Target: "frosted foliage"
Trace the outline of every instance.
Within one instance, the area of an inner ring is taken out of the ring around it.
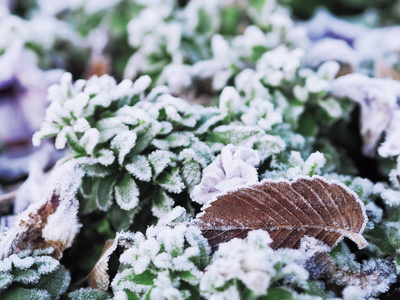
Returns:
[[[130,210],[136,207],[137,207],[139,200],[139,190],[135,181],[135,180],[130,177],[127,173],[117,185],[116,184],[115,191],[115,198],[118,204],[122,209],[126,210]]]
[[[278,124],[282,122],[282,114],[274,110],[273,104],[260,98],[257,98],[250,102],[249,108],[246,112],[241,118],[244,124],[251,126],[256,125],[267,131],[271,129],[273,125]]]
[[[344,65],[349,65],[353,70],[357,67],[358,63],[358,58],[356,53],[354,49],[349,46],[345,41],[337,39],[325,38],[315,43],[307,54],[306,63],[311,67],[315,68],[320,66],[324,62],[333,60],[343,64]],[[331,51],[331,49],[335,49],[335,51]]]
[[[140,233],[135,233],[133,245],[121,255],[120,261],[124,268],[117,274],[112,283],[114,292],[118,292],[127,289],[139,296],[143,296],[147,294],[153,299],[188,299],[190,296],[190,292],[181,286],[182,282],[186,282],[192,285],[197,285],[202,274],[201,270],[208,261],[208,257],[210,250],[207,242],[201,234],[197,227],[181,224],[173,227],[160,225],[147,228],[146,236]],[[182,209],[175,209],[167,219],[174,219],[182,214]],[[142,276],[150,276],[148,280],[142,281],[142,285],[136,282],[135,278],[145,278]]]
[[[355,300],[364,299],[365,297],[365,292],[360,288],[356,286],[349,286],[345,288],[342,293],[343,295],[343,299],[346,300]]]
[[[78,233],[81,226],[78,220],[78,209],[79,205],[75,199],[70,201],[62,201],[54,214],[50,215],[46,225],[43,229],[42,234],[43,238],[47,241],[56,244],[61,244],[65,248],[69,248],[72,244],[75,237]]]
[[[400,204],[400,192],[396,190],[393,190],[383,183],[377,183],[374,187],[374,193],[379,195],[381,197],[385,204],[389,206],[389,207],[394,206],[399,206]]]
[[[50,248],[43,250],[38,250],[32,251],[28,250],[24,250],[3,259],[0,262],[0,292],[8,292],[22,286],[25,289],[33,289],[50,299],[49,293],[52,293],[53,297],[57,298],[64,292],[70,281],[70,277],[63,267],[61,267],[59,261],[48,255],[53,254],[54,249]],[[50,277],[49,276],[58,277],[54,279],[62,282],[60,287],[59,282],[55,283],[53,287],[49,286],[48,281],[43,279]],[[39,287],[34,285],[40,283]],[[8,266],[5,268],[1,266]]]
[[[306,257],[310,257],[310,254],[303,255],[306,250],[283,250],[275,252],[271,249],[269,245],[272,241],[266,231],[259,230],[249,232],[247,239],[233,239],[226,243],[220,244],[218,249],[213,256],[212,262],[205,270],[200,282],[200,289],[207,298],[220,299],[226,299],[224,295],[234,293],[240,295],[239,288],[232,279],[240,280],[244,285],[256,295],[265,295],[271,283],[280,278],[294,274],[298,281],[305,282],[308,278],[308,272],[294,261],[300,261]],[[285,262],[282,266],[276,267],[279,262]],[[233,286],[236,290],[236,293],[232,290]]]
[[[220,110],[225,113],[231,112],[236,113],[239,109],[242,103],[240,96],[234,87],[225,87],[222,91],[220,96],[219,105]]]
[[[263,80],[267,85],[274,86],[279,86],[282,81],[293,81],[296,74],[296,71],[300,68],[302,59],[304,55],[303,50],[299,48],[291,51],[284,46],[279,46],[279,47],[271,51],[266,52],[257,63],[256,70],[263,74]]]
[[[45,194],[48,198],[52,196],[54,192],[60,196],[61,200],[69,200],[74,199],[77,192],[81,185],[84,172],[75,161],[70,161],[63,164],[57,164],[47,182]]]
[[[393,112],[398,109],[397,104],[397,99],[400,95],[400,83],[393,80],[386,79],[370,78],[364,75],[356,74],[352,74],[340,77],[334,81],[330,89],[331,94],[338,98],[348,98],[359,104],[361,108],[361,133],[364,143],[363,148],[364,154],[373,155],[384,132],[390,132],[389,136],[389,142],[385,144],[382,150],[382,155],[390,155],[391,151],[390,140],[390,134],[396,134],[394,129],[399,127],[394,124],[398,124],[398,114]]]
[[[130,131],[123,131],[125,132],[118,133],[112,140],[110,145],[112,149],[116,150],[119,154],[118,155],[118,160],[119,164],[122,164],[125,158],[125,157],[131,150],[134,147],[136,139],[137,138],[135,133]]]
[[[66,72],[61,79],[61,83],[54,85],[49,88],[48,98],[51,102],[46,114],[46,122],[42,124],[42,128],[33,137],[33,145],[40,145],[40,140],[50,135],[57,135],[56,141],[57,147],[61,149],[65,147],[65,142],[66,136],[75,130],[81,132],[88,130],[90,125],[83,119],[87,116],[93,113],[95,105],[106,107],[113,101],[121,97],[129,96],[131,97],[135,94],[140,94],[148,85],[149,78],[145,76],[139,79],[135,86],[124,81],[117,85],[114,79],[108,75],[104,75],[100,77],[95,76],[86,81],[84,80],[79,80],[72,84],[72,75]],[[90,151],[94,147],[93,143],[97,140],[97,133],[92,130],[89,136],[85,135],[81,143],[88,146]],[[54,123],[61,126],[54,127]]]
[[[317,151],[313,153],[308,157],[306,161],[303,160],[300,153],[296,151],[292,151],[289,157],[287,162],[283,163],[279,163],[275,161],[271,163],[281,170],[277,171],[267,171],[263,176],[267,178],[279,178],[294,179],[298,177],[303,175],[307,176],[320,175],[322,167],[326,164],[326,160],[323,154]]]
[[[155,176],[159,175],[168,165],[171,161],[174,156],[175,156],[174,153],[168,151],[158,150],[153,152],[148,156],[149,161],[153,167],[155,174]]]
[[[135,156],[132,160],[132,163],[126,165],[125,168],[133,175],[138,179],[142,181],[150,181],[152,173],[152,171],[149,162],[146,158],[145,156],[137,155],[139,156]]]
[[[258,182],[258,174],[255,166],[259,164],[260,161],[258,153],[253,149],[240,146],[236,147],[232,145],[228,145],[223,148],[220,155],[207,167],[203,171],[203,175],[200,183],[195,187],[191,196],[193,201],[203,204],[210,203],[217,195],[225,193],[228,191],[237,189],[239,187],[251,184]]]
[[[91,128],[86,131],[80,140],[80,145],[85,149],[88,154],[92,154],[95,147],[99,142],[100,138],[100,134],[98,130],[94,128]]]

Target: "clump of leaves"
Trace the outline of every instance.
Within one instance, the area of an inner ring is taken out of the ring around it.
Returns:
[[[80,197],[82,201],[84,213],[98,209],[104,211],[125,211],[124,219],[132,220],[136,212],[145,205],[150,206],[154,215],[160,217],[171,210],[178,199],[187,205],[188,193],[200,182],[202,169],[206,167],[223,146],[230,143],[249,146],[259,149],[261,162],[272,154],[282,151],[285,145],[279,137],[268,134],[274,124],[280,121],[280,117],[267,122],[267,118],[275,114],[272,106],[268,108],[263,117],[269,126],[259,126],[242,120],[243,111],[239,109],[241,100],[239,94],[231,87],[226,88],[221,95],[219,107],[192,106],[180,98],[172,97],[165,87],[157,87],[147,94],[145,92],[150,83],[149,77],[144,76],[133,82],[126,80],[117,85],[114,79],[106,75],[100,77],[92,77],[89,81],[79,80],[73,85],[70,74],[65,74],[60,85],[53,85],[49,91],[49,98],[52,102],[47,111],[46,121],[39,132],[34,135],[34,144],[39,144],[41,139],[52,136],[56,136],[55,142],[56,148],[61,149],[68,145],[73,152],[64,159],[76,164],[84,171],[85,175],[82,180]],[[186,195],[174,196],[186,191]]]
[[[66,291],[70,283],[70,276],[68,271],[52,256],[54,249],[48,248],[49,249],[31,251],[25,250],[9,256],[0,261],[0,290],[2,299],[59,299],[62,294]]]
[[[188,299],[199,297],[198,285],[202,275],[202,271],[208,264],[210,260],[210,248],[205,238],[201,235],[201,231],[195,226],[191,226],[184,223],[173,226],[158,225],[154,227],[149,227],[145,236],[141,233],[132,234],[133,245],[121,255],[120,260],[121,265],[118,273],[112,283],[114,293],[119,294],[125,293],[129,296],[142,298],[145,297],[157,299],[175,297],[177,298]],[[176,208],[173,214],[182,214],[182,209]]]

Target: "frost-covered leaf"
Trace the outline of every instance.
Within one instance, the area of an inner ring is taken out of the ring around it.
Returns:
[[[174,200],[167,194],[165,190],[161,188],[154,192],[152,199],[153,203],[152,211],[154,215],[161,218],[163,216],[171,211],[174,203]]]
[[[180,193],[185,187],[185,186],[179,173],[179,169],[177,168],[173,168],[175,169],[172,169],[171,173],[164,172],[163,174],[158,177],[156,182],[162,187],[169,192],[174,193]]]
[[[204,235],[213,247],[234,237],[244,238],[250,230],[263,229],[269,232],[273,240],[272,247],[277,248],[295,247],[299,245],[302,236],[312,236],[331,246],[335,245],[343,236],[350,238],[361,248],[366,246],[367,242],[362,235],[367,219],[364,206],[356,194],[339,182],[331,182],[316,176],[311,178],[301,177],[291,182],[283,180],[274,181],[266,180],[258,184],[238,189],[218,197],[204,211],[196,222],[202,230]]]
[[[112,140],[110,145],[113,150],[117,151],[119,164],[122,165],[126,155],[132,150],[135,145],[135,144],[137,137],[135,132],[131,131],[123,131],[125,132],[118,133]]]
[[[228,125],[224,125],[215,128],[210,135],[210,141],[226,144],[231,144],[238,145],[246,140],[251,139],[257,140],[256,136],[260,135],[261,131],[260,127],[250,126]]]
[[[114,196],[114,189],[116,182],[117,179],[115,175],[111,175],[100,179],[97,191],[97,197],[96,202],[99,209],[104,211],[108,211],[113,202]]]
[[[149,162],[145,156],[141,155],[137,155],[133,157],[132,156],[131,162],[125,166],[126,170],[138,179],[142,181],[146,181],[147,182],[151,180],[152,172]]]
[[[173,152],[161,150],[156,150],[151,153],[148,157],[149,162],[150,162],[153,167],[154,171],[154,176],[157,177],[171,162],[175,155]]]
[[[99,259],[93,269],[87,277],[88,283],[91,288],[96,289],[103,290],[107,290],[111,281],[107,272],[109,267],[110,256],[116,251],[119,246],[124,248],[131,244],[134,236],[130,233],[119,233],[114,240],[110,240],[106,242],[101,255]]]
[[[33,269],[16,269],[12,271],[13,279],[13,281],[18,282],[20,282],[24,284],[28,284],[37,283],[40,278],[40,275],[38,271]]]
[[[43,275],[35,285],[36,288],[42,289],[47,291],[51,295],[52,299],[58,299],[67,289],[71,281],[71,277],[68,270],[64,266],[60,265],[57,269],[49,274]]]
[[[4,300],[24,299],[35,300],[51,300],[52,298],[50,294],[47,291],[38,289],[29,289],[21,287],[16,287],[5,292],[1,295]]]
[[[129,173],[126,173],[117,183],[115,187],[115,196],[117,203],[122,209],[126,210],[130,210],[134,208],[138,205],[139,201],[139,190],[134,179],[133,179]]]
[[[106,291],[97,290],[89,288],[83,288],[72,292],[67,295],[66,294],[66,299],[71,300],[85,300],[89,299],[94,300],[107,300],[109,299],[109,295]]]
[[[80,145],[85,149],[86,153],[91,154],[92,154],[94,149],[99,142],[100,138],[100,134],[98,130],[94,128],[90,128],[92,129],[87,130],[82,137],[79,142]]]

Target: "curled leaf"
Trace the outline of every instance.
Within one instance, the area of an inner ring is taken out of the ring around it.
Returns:
[[[367,242],[362,235],[367,220],[364,205],[355,193],[339,182],[329,181],[319,176],[310,177],[300,177],[293,181],[280,180],[276,181],[266,180],[260,183],[232,191],[216,198],[194,222],[202,229],[203,234],[208,240],[211,246],[215,248],[218,244],[236,237],[245,238],[250,230],[261,229],[268,231],[273,241],[271,248],[298,248],[302,236],[310,236],[320,240],[331,247],[341,240],[344,236],[350,238],[361,248],[366,246]]]
[[[94,289],[107,290],[109,286],[110,282],[110,277],[108,274],[110,256],[116,251],[119,246],[122,250],[126,250],[133,242],[133,235],[124,232],[117,235],[115,239],[106,241],[103,251],[99,259],[96,264],[92,270],[85,279],[88,281],[89,287]]]

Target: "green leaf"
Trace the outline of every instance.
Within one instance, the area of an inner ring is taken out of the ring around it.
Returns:
[[[231,143],[237,145],[250,138],[254,138],[256,136],[261,134],[261,129],[257,127],[250,126],[232,125],[226,125],[220,126],[215,128],[211,134],[210,133],[209,140],[212,142],[221,143],[226,145]]]
[[[140,274],[135,274],[135,273],[132,268],[131,272],[122,278],[121,279],[118,283],[118,284],[124,281],[128,281],[132,282],[136,284],[143,285],[147,285],[152,286],[154,283],[154,279],[157,278],[157,275],[152,273],[148,270],[147,270]]]
[[[95,163],[97,164],[81,164],[81,166],[87,176],[92,177],[104,177],[110,175],[114,172],[115,172],[115,168],[114,168],[110,166],[105,166],[99,163]]]
[[[133,154],[138,154],[140,153],[148,147],[158,132],[155,129],[153,124],[145,124],[145,128],[140,131],[136,132],[137,136],[136,144],[131,152]]]
[[[42,276],[38,282],[32,287],[39,288],[46,291],[50,294],[52,299],[57,299],[65,292],[68,287],[70,283],[71,279],[69,272],[61,264],[57,270],[49,274]]]
[[[185,186],[180,175],[179,174],[179,170],[178,168],[174,168],[171,172],[170,174],[165,172],[158,178],[157,177],[156,183],[167,190],[168,192],[175,193],[180,193],[185,187]]]
[[[80,145],[78,140],[77,140],[69,134],[66,134],[66,136],[67,142],[69,146],[73,151],[76,157],[77,156],[84,156],[87,154],[85,148]]]
[[[93,177],[88,180],[87,179],[89,185],[89,181],[90,183],[89,187],[91,189],[87,195],[88,196],[84,196],[83,206],[82,213],[85,214],[95,211],[98,207],[97,202],[98,193],[98,189],[100,181],[100,178]]]
[[[13,277],[13,281],[16,282],[20,282],[24,284],[35,283],[40,279],[40,275],[38,271],[33,269],[14,269],[11,273]]]
[[[166,169],[168,165],[172,162],[172,159],[176,156],[173,152],[161,150],[156,150],[151,153],[148,157],[148,159],[154,170],[154,176],[157,177],[160,173]]]
[[[396,252],[400,252],[400,234],[398,228],[394,227],[390,227],[386,230],[388,230],[388,234],[387,232],[389,243],[398,251]]]
[[[60,265],[59,261],[50,256],[45,255],[43,256],[36,256],[34,265],[35,265],[40,275],[48,274],[56,270]]]
[[[260,298],[260,299],[265,300],[293,300],[294,298],[292,292],[284,288],[271,288],[270,290],[269,288],[267,295]]]
[[[185,183],[188,187],[192,188],[200,182],[202,174],[202,169],[199,163],[194,160],[191,160],[187,162],[184,162],[183,166],[181,167],[181,171],[182,177]]]
[[[111,206],[113,202],[113,195],[115,184],[117,179],[115,175],[111,175],[100,179],[97,193],[97,197],[96,202],[99,209],[103,211],[108,211]]]
[[[132,156],[131,163],[126,165],[125,167],[127,171],[131,173],[134,177],[142,181],[143,181],[147,182],[151,180],[152,172],[149,162],[145,156],[141,155]]]
[[[50,294],[44,290],[34,289],[28,289],[20,287],[16,287],[8,290],[1,294],[1,299],[4,300],[21,300],[25,299],[34,300],[50,300],[52,299]]]
[[[308,136],[313,137],[318,133],[318,128],[316,122],[315,116],[312,115],[308,113],[305,113],[300,116],[298,123],[298,132],[304,136]]]
[[[110,299],[109,295],[106,291],[96,290],[89,288],[84,288],[77,290],[68,294],[66,298],[66,299],[73,300],[105,300]]]
[[[115,196],[117,203],[122,209],[126,210],[130,210],[138,206],[139,200],[139,190],[134,179],[133,179],[129,173],[126,173],[118,182],[115,187]]]
[[[120,165],[122,165],[126,155],[134,148],[136,141],[137,137],[135,132],[127,130],[119,133],[113,138],[110,145],[113,150],[118,154],[118,161]]]
[[[112,225],[115,230],[115,231],[119,231],[128,229],[131,223],[132,219],[136,212],[136,209],[130,211],[122,210],[119,206],[115,205],[114,205],[111,210],[109,217]]]
[[[174,200],[169,196],[167,194],[164,189],[160,188],[154,192],[154,193],[152,198],[154,206],[152,210],[154,215],[158,217],[160,217],[165,214],[170,212],[174,203]]]
[[[12,284],[13,280],[13,276],[11,274],[3,272],[1,272],[0,275],[0,291],[6,288],[11,284]]]
[[[185,147],[189,146],[191,142],[191,139],[194,138],[194,134],[191,132],[173,132],[166,137],[167,142],[168,141],[170,148]]]

